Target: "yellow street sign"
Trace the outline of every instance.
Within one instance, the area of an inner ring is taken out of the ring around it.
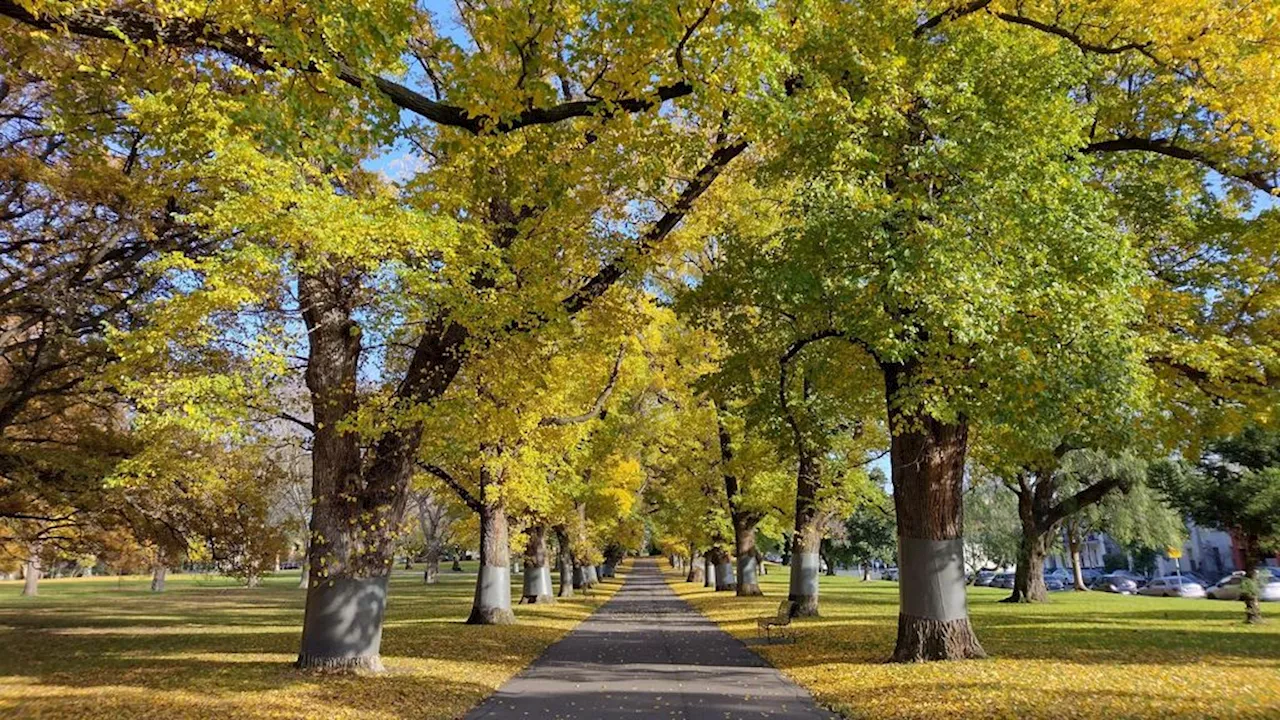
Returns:
[[[1181,558],[1182,554],[1181,548],[1171,546],[1167,548],[1166,553],[1167,557],[1171,559],[1177,559]]]

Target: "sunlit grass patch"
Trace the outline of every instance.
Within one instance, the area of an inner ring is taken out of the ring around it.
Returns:
[[[776,568],[760,582],[766,594],[763,598],[739,598],[682,582],[675,572],[667,575],[678,593],[731,633],[745,641],[824,704],[852,718],[960,718],[964,717],[1055,718],[1088,717],[1119,718],[1280,718],[1280,607],[1267,606],[1275,621],[1259,627],[1244,626],[1241,603],[1171,598],[1126,597],[1099,593],[1054,593],[1044,605],[1007,605],[996,602],[1008,592],[975,587],[970,590],[970,612],[979,637],[991,660],[908,665],[886,664],[896,638],[897,584],[841,576],[821,578],[821,618],[795,620],[799,642],[765,645],[756,639],[756,618],[774,614],[787,589],[787,568]]]
[[[150,594],[148,577],[42,580],[39,598],[19,598],[20,582],[0,583],[0,718],[195,718],[247,720],[295,718],[344,719],[455,718],[479,702],[602,604],[621,585],[622,578],[607,580],[585,596],[546,605],[515,605],[516,626],[464,626],[473,595],[475,562],[462,573],[442,572],[437,586],[423,585],[419,571],[397,571],[391,583],[382,649],[387,672],[377,676],[315,677],[291,669],[298,648],[305,591],[298,589],[295,571],[267,578],[261,587],[249,590],[217,576],[170,575],[166,593]],[[519,598],[519,575],[513,581],[514,598]]]

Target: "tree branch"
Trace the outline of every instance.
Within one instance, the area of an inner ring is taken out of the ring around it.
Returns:
[[[588,411],[578,415],[570,416],[543,417],[538,423],[539,427],[559,427],[579,424],[595,418],[603,416],[606,403],[615,387],[620,374],[620,370],[625,351],[625,345],[620,347],[606,384]]]
[[[480,501],[468,490],[456,480],[453,476],[443,469],[433,464],[418,461],[417,464],[419,468],[433,475],[450,487],[469,508],[476,512],[481,512],[483,507]]]
[[[265,50],[270,47],[265,39],[237,30],[227,30],[203,19],[164,17],[141,10],[122,8],[98,11],[86,10],[57,14],[35,14],[14,0],[0,0],[0,15],[36,29],[57,32],[65,31],[78,36],[110,41],[161,45],[188,50],[213,50],[261,71],[284,68],[311,73],[320,72],[320,66],[313,61],[303,65],[282,65],[271,60]],[[575,100],[544,108],[529,108],[508,119],[468,114],[463,108],[432,100],[424,95],[390,79],[362,72],[333,57],[339,79],[353,87],[365,88],[369,85],[395,105],[437,124],[464,129],[477,134],[485,132],[509,132],[532,125],[550,124],[577,117],[613,115],[618,112],[633,113],[647,111],[666,101],[693,94],[693,86],[683,80],[657,87],[652,97],[633,97]]]
[[[1224,176],[1238,180],[1264,192],[1275,193],[1280,187],[1280,169],[1261,171],[1248,171],[1232,168],[1225,163],[1214,159],[1202,152],[1174,144],[1169,139],[1131,136],[1120,136],[1114,139],[1089,143],[1081,151],[1088,154],[1134,151],[1148,152],[1198,163]]]
[[[692,209],[694,203],[713,183],[722,173],[729,163],[746,149],[748,145],[744,140],[717,149],[680,194],[675,204],[654,223],[638,240],[628,256],[620,257],[607,264],[569,296],[562,301],[563,308],[570,314],[575,314],[588,306],[623,276],[629,262],[646,256],[653,252],[669,235]]]

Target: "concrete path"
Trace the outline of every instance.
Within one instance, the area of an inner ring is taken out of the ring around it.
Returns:
[[[685,720],[733,720],[741,717],[799,720],[827,720],[836,717],[818,708],[808,693],[781,675],[743,644],[702,616],[667,586],[653,558],[637,560],[621,589],[600,609],[465,717],[471,720],[654,718]]]

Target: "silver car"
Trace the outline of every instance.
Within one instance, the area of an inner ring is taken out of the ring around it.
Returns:
[[[1156,578],[1142,588],[1138,590],[1138,594],[1151,596],[1174,597],[1203,598],[1207,596],[1204,587],[1198,583],[1179,576],[1166,576],[1160,578]]]
[[[1207,597],[1211,599],[1234,600],[1239,600],[1244,577],[1243,572],[1238,572],[1222,579],[1207,590]],[[1280,602],[1280,577],[1267,572],[1260,572],[1258,580],[1262,587],[1259,594],[1259,601]]]
[[[1098,577],[1090,584],[1090,588],[1094,590],[1119,594],[1135,594],[1139,590],[1137,583],[1131,578],[1124,575],[1116,574],[1110,574]]]
[[[991,580],[990,587],[1005,589],[1014,589],[1016,573],[999,573]]]

